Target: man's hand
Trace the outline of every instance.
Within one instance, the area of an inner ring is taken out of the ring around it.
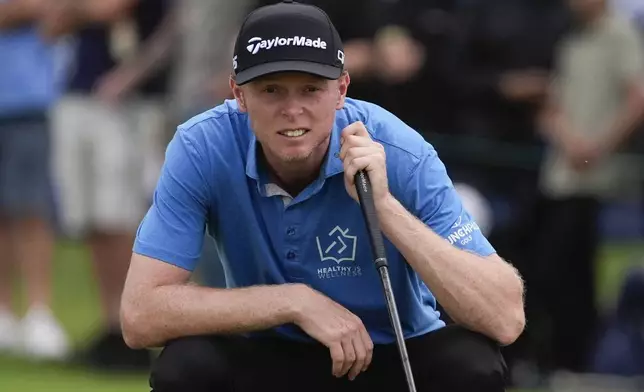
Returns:
[[[329,348],[332,361],[332,374],[337,377],[341,377],[348,373],[349,380],[353,380],[361,372],[365,372],[372,361],[373,343],[362,322],[359,318],[342,306],[315,290],[306,287],[302,295],[298,297],[299,304],[295,323],[310,336]]]
[[[354,200],[359,201],[355,186],[355,174],[361,170],[366,170],[372,185],[375,205],[377,206],[389,196],[388,182],[386,170],[386,158],[384,148],[381,144],[373,141],[363,123],[358,121],[353,123],[345,128],[342,132],[340,158],[343,162],[345,178],[345,186],[348,193]]]
[[[360,80],[371,76],[374,64],[379,62],[374,59],[374,51],[372,43],[368,40],[364,39],[354,39],[344,43],[344,51],[346,60],[345,67],[350,73],[352,80]]]
[[[596,142],[579,137],[574,140],[569,142],[565,147],[565,154],[571,166],[578,172],[584,171],[593,167],[598,164],[602,157],[606,155],[606,152],[602,145]]]
[[[375,45],[375,51],[377,59],[374,64],[378,71],[378,76],[389,84],[397,84],[406,82],[419,73],[426,60],[425,47],[414,39],[404,28],[397,26],[387,26],[377,33]]]
[[[570,123],[563,117],[558,109],[541,116],[539,131],[550,143],[564,155],[564,158],[573,169],[579,172],[587,170],[600,162],[603,157],[610,153],[610,148],[609,143],[603,143],[600,141],[590,139],[571,127]]]

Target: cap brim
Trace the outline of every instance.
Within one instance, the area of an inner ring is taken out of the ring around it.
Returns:
[[[282,61],[256,65],[235,75],[236,84],[241,85],[249,82],[259,77],[280,72],[302,72],[318,76],[329,79],[338,79],[342,73],[342,69],[337,67],[318,63],[299,61]]]

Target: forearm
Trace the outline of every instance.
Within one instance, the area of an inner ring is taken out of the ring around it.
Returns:
[[[45,13],[40,28],[42,36],[50,40],[73,33],[87,26],[95,24],[100,25],[108,25],[121,20],[129,14],[132,7],[136,4],[138,0],[51,0]]]
[[[523,330],[524,319],[523,306],[523,284],[515,269],[500,259],[486,259],[456,248],[444,239],[429,229],[426,225],[411,214],[391,196],[379,211],[382,230],[385,235],[400,251],[410,265],[419,275],[448,314],[457,322],[471,329],[486,335],[503,344],[511,344]]]
[[[134,57],[119,66],[131,70],[132,79],[131,83],[133,88],[139,85],[155,75],[157,71],[167,65],[172,55],[172,50],[176,45],[179,35],[178,25],[175,12],[172,12],[166,16],[164,20],[157,29],[141,47]]]
[[[0,2],[0,30],[6,30],[16,28],[34,21],[38,15],[38,8],[34,6],[31,6],[26,2],[19,0],[15,0],[4,3]]]
[[[122,309],[122,322],[125,339],[132,347],[151,347],[160,346],[169,340],[184,336],[215,334],[232,334],[267,329],[292,322],[295,316],[292,300],[293,292],[297,290],[297,285],[260,286],[236,289],[221,289],[202,287],[194,285],[169,285],[157,287],[138,295],[129,295],[128,298],[136,298],[136,301],[124,302]]]
[[[139,0],[113,0],[109,1],[103,0],[84,0],[82,1],[77,1],[76,9],[77,8],[78,19],[86,23],[107,23],[117,21],[130,13],[132,7],[137,4]]]

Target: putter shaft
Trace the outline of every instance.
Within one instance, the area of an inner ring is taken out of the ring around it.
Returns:
[[[395,333],[396,341],[401,358],[404,371],[408,386],[409,392],[416,392],[411,366],[406,348],[404,337],[389,275],[385,248],[383,236],[381,232],[370,182],[367,173],[363,171],[359,171],[355,176],[355,184],[368,232],[374,257],[374,264],[380,275],[383,287],[390,320]]]
[[[385,295],[386,301],[389,311],[390,318],[395,334],[398,348],[401,358],[408,386],[409,392],[416,392],[416,389],[413,376],[400,321],[395,300],[387,266],[382,266],[378,268],[381,278]]]

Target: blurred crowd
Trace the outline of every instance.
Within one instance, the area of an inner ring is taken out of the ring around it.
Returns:
[[[504,350],[516,384],[526,383],[525,372],[541,377],[559,370],[644,376],[644,279],[639,272],[630,276],[618,316],[607,323],[597,308],[595,264],[600,244],[600,215],[603,205],[626,196],[644,199],[644,136],[641,131],[644,111],[644,0],[301,0],[321,7],[330,15],[345,43],[346,64],[351,77],[349,96],[374,102],[393,112],[435,144],[462,196],[501,255],[517,267],[526,281],[527,330],[517,343]],[[235,33],[249,10],[276,0],[0,0],[0,350],[19,350],[35,358],[76,358],[98,368],[147,368],[151,356],[144,350],[130,350],[122,341],[119,324],[119,302],[136,230],[150,203],[166,145],[177,125],[231,97],[228,85]],[[105,322],[104,331],[78,353],[72,353],[67,335],[51,310],[51,263],[54,245],[59,237],[81,241],[87,246],[96,274]],[[212,240],[205,245],[200,276],[205,285],[225,285]],[[21,277],[27,286],[28,311],[19,317],[12,308],[13,283]]]

